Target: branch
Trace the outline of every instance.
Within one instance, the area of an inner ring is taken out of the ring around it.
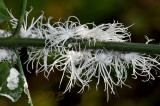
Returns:
[[[97,42],[96,41],[95,46],[93,40],[89,45],[89,42],[87,41],[83,41],[85,42],[81,42],[80,45],[81,48],[85,48],[86,47],[88,49],[103,49],[116,51],[127,52],[136,52],[150,54],[160,54],[160,45],[152,44],[133,43],[125,42]],[[25,38],[0,38],[0,46],[3,47],[10,47],[8,48],[17,47],[44,47],[45,45],[45,39],[41,39]],[[68,46],[68,44],[77,43],[72,40],[70,40],[64,45]]]

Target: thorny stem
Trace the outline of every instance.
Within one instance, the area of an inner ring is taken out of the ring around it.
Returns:
[[[27,0],[23,0],[22,3],[21,11],[18,23],[17,27],[13,34],[13,36],[17,36],[19,34],[20,30],[23,20],[24,17],[27,4]]]
[[[20,72],[24,79],[24,83],[26,83],[27,84],[26,78],[25,78],[24,72],[23,72],[22,64],[21,64],[20,56],[17,49],[14,49],[14,51],[16,54],[17,55],[17,64],[20,71]],[[27,95],[29,100],[28,101],[30,102],[28,102],[30,104],[30,106],[33,106],[32,99],[31,99],[31,96],[28,87],[26,87],[24,86],[24,91]],[[24,84],[25,85],[25,84]]]
[[[127,52],[134,52],[150,54],[160,54],[160,45],[152,44],[133,43],[127,42],[99,42],[97,41],[96,43],[92,41],[89,43],[88,41],[84,41],[80,43],[80,46],[83,50],[83,48],[92,49],[103,49],[116,51]],[[0,47],[6,47],[10,48],[11,47],[12,49],[13,45],[15,47],[44,47],[45,45],[45,39],[41,39],[25,38],[0,38]],[[68,44],[72,44],[75,45],[76,41],[75,43],[72,39],[72,41],[69,40],[65,45],[66,46],[68,46]],[[79,46],[78,44],[75,46]]]

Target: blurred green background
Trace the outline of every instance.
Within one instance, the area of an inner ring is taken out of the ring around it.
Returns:
[[[30,10],[30,5],[34,8],[31,14],[29,19],[32,19],[32,17],[37,17],[44,11],[46,17],[53,16],[53,22],[58,21],[60,17],[64,20],[73,15],[78,17],[82,24],[86,23],[93,22],[97,25],[104,23],[112,23],[114,20],[124,24],[126,27],[132,24],[134,24],[129,30],[132,34],[132,42],[140,42],[145,43],[146,39],[144,37],[146,34],[149,38],[156,39],[152,43],[158,44],[160,41],[160,6],[160,0],[28,0],[27,10]],[[37,106],[160,106],[160,78],[156,77],[155,81],[142,82],[142,78],[140,77],[136,80],[132,79],[130,75],[128,75],[129,79],[125,82],[132,87],[131,88],[124,86],[122,88],[118,87],[116,89],[117,95],[110,95],[110,99],[107,103],[106,92],[103,91],[104,87],[103,81],[102,83],[101,81],[98,93],[95,88],[96,80],[91,83],[91,88],[89,92],[87,88],[83,94],[78,94],[77,92],[79,88],[77,87],[73,88],[69,93],[62,95],[62,91],[64,91],[66,82],[69,80],[65,79],[60,89],[59,87],[59,83],[62,73],[57,71],[56,71],[50,75],[48,80],[44,77],[43,73],[36,75],[34,74],[34,70],[32,70],[32,74],[29,74],[25,69],[25,64],[24,66],[25,74],[26,74],[34,105]],[[0,97],[0,106],[28,106],[27,102],[27,98],[25,94],[22,94],[22,97],[15,103],[13,103],[9,100],[3,97]],[[4,0],[5,4],[8,9],[12,9],[14,16],[18,17],[20,10],[22,0]],[[23,63],[27,60],[26,48],[23,48],[21,53]],[[5,28],[5,24],[0,26],[0,29]]]

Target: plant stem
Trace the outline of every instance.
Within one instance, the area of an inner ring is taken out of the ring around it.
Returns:
[[[33,105],[30,93],[28,87],[29,86],[26,87],[27,84],[28,86],[25,75],[24,74],[21,62],[20,57],[20,56],[17,49],[14,49],[15,52],[17,56],[17,64],[21,74],[23,76],[24,80],[24,91],[27,95],[29,100],[28,101],[30,102],[27,102],[31,105],[29,106],[33,106]]]
[[[45,40],[44,39],[40,39],[26,38],[19,38],[13,37],[10,37],[6,38],[0,38],[0,46],[5,47],[10,47],[8,48],[17,47],[29,47],[27,46],[36,47],[44,47],[45,45]]]
[[[150,54],[160,54],[160,45],[152,44],[133,43],[125,42],[95,42],[97,43],[91,42],[90,45],[88,41],[83,41],[85,42],[81,42],[80,45],[81,48],[94,49],[103,49],[116,51],[127,52],[136,52]],[[10,48],[15,47],[44,47],[45,45],[45,39],[41,39],[25,38],[0,38],[0,46],[2,47],[6,47]],[[71,42],[70,40],[64,45],[68,46],[68,44],[77,43],[72,40]]]
[[[23,20],[24,17],[27,4],[27,0],[23,0],[22,3],[21,7],[22,5],[21,10],[21,11],[18,23],[17,27],[13,34],[13,36],[17,36],[19,34],[20,30]]]

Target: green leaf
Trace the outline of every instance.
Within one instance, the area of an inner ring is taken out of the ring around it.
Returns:
[[[1,23],[9,19],[8,16],[6,8],[4,3],[3,0],[0,0],[0,23]]]
[[[13,90],[10,90],[7,86],[7,79],[10,73],[11,65],[9,62],[6,61],[0,64],[0,95],[3,96],[4,96],[12,100],[12,102],[16,102],[19,98],[20,97],[22,92],[24,88],[24,79],[23,75],[19,74],[18,79],[19,77],[19,80],[18,87]]]

